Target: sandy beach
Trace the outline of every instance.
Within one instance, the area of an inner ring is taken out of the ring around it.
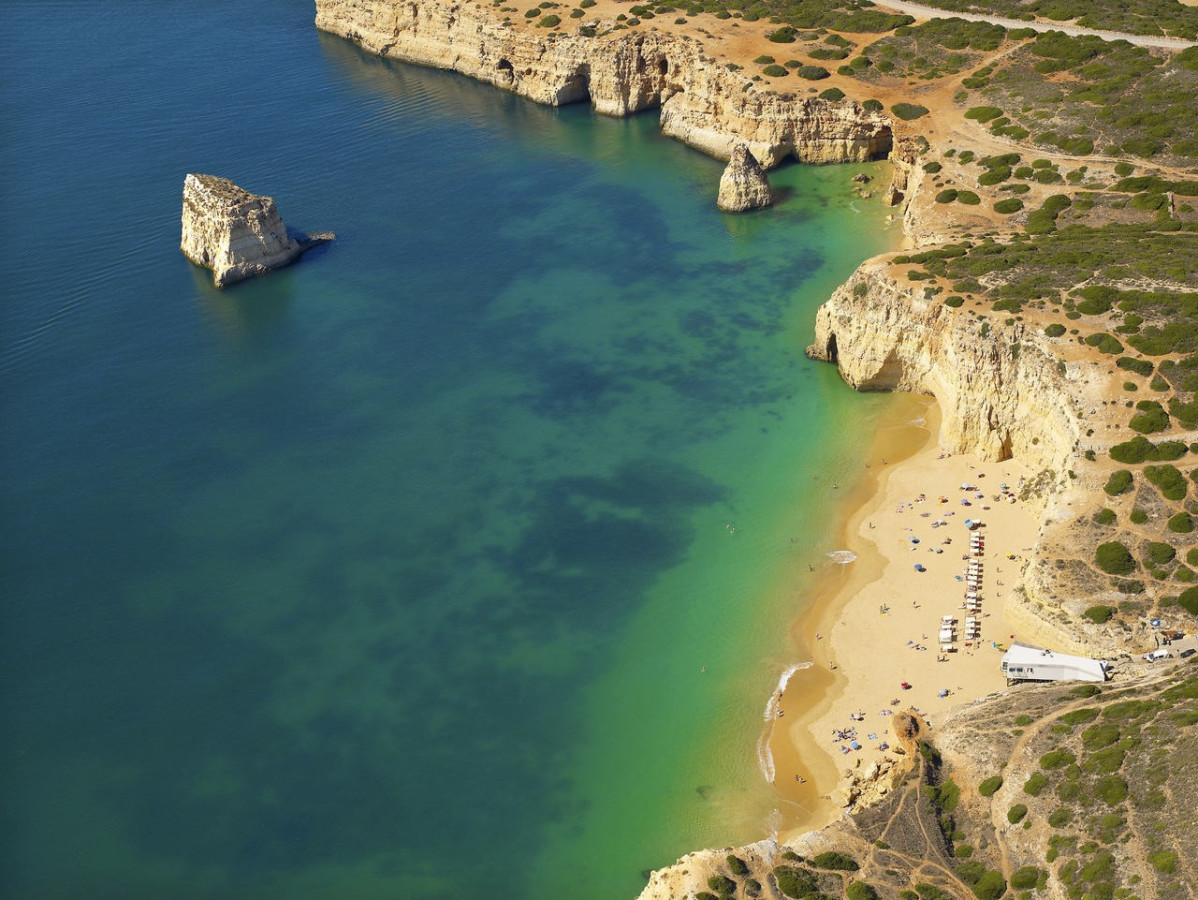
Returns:
[[[1037,520],[1015,496],[1030,472],[1016,460],[988,464],[968,455],[946,455],[938,446],[939,410],[929,398],[908,398],[877,434],[865,478],[850,502],[843,547],[856,558],[842,565],[833,562],[809,612],[796,624],[795,638],[801,652],[809,652],[812,665],[795,673],[776,701],[772,743],[778,792],[799,810],[784,827],[796,833],[819,827],[838,817],[844,806],[848,776],[894,760],[893,713],[913,707],[924,715],[932,727],[950,710],[1006,686],[998,662],[1012,638],[1026,640],[1003,616],[1004,606],[1037,536]],[[941,627],[950,625],[952,640],[941,643]],[[969,589],[977,595],[976,609],[966,608]]]

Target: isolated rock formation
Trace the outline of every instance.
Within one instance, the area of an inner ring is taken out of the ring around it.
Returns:
[[[890,120],[849,100],[831,101],[758,90],[743,90],[744,78],[718,64],[696,39],[657,32],[624,30],[605,33],[602,23],[594,34],[536,33],[511,27],[480,7],[428,0],[317,0],[316,27],[348,39],[373,53],[431,67],[451,70],[552,106],[589,101],[600,114],[622,116],[659,107],[662,132],[719,159],[728,159],[737,143],[744,143],[763,168],[770,169],[789,156],[811,164],[886,158],[893,142]]]
[[[251,194],[227,179],[210,175],[188,174],[185,179],[183,194],[181,251],[194,263],[212,269],[216,287],[223,287],[289,264],[310,248],[333,238],[332,234],[290,234],[279,215],[273,198]]]
[[[746,145],[742,143],[736,146],[720,180],[717,204],[721,210],[732,212],[741,212],[770,206],[773,202],[772,193],[765,173]]]

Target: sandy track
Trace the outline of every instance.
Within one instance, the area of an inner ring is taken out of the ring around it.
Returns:
[[[1063,23],[1021,20],[995,16],[946,10],[904,0],[878,0],[877,6],[923,19],[956,17],[970,21],[980,21],[1003,26],[1008,29],[1027,28],[1040,32],[1059,31],[1072,36],[1091,35],[1110,41],[1125,40],[1134,45],[1175,50],[1183,50],[1197,44],[1183,39],[1159,36],[1139,35],[1094,29]]]

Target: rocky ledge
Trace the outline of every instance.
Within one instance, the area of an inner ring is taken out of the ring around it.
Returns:
[[[831,101],[756,90],[742,90],[745,80],[704,54],[702,44],[692,38],[649,31],[620,30],[605,34],[602,26],[572,34],[534,33],[507,25],[477,6],[424,0],[316,0],[318,29],[349,39],[372,53],[426,66],[451,70],[551,106],[589,101],[600,114],[620,116],[657,108],[664,133],[715,157],[728,160],[736,144],[743,143],[766,170],[790,156],[807,163],[862,161],[887,157],[894,139],[889,119],[850,100]]]
[[[745,144],[737,144],[721,178],[717,203],[719,209],[731,212],[742,212],[770,206],[773,202],[772,193],[764,171]]]
[[[181,250],[193,263],[212,269],[215,285],[220,288],[292,263],[307,250],[334,237],[331,233],[302,234],[289,232],[279,215],[273,198],[250,193],[227,179],[204,174],[187,174],[183,190]]]

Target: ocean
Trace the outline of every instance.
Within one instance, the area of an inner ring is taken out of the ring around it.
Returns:
[[[772,172],[778,207],[738,218],[714,210],[721,164],[659,135],[655,113],[614,121],[577,106],[554,111],[455,75],[379,60],[315,29],[308,0],[211,0],[201,4],[47,0],[8,6],[0,80],[3,303],[0,307],[2,540],[2,894],[22,898],[456,898],[634,898],[648,871],[703,845],[724,846],[768,836],[790,814],[767,780],[761,715],[780,674],[798,659],[787,628],[803,608],[805,585],[834,548],[835,483],[852,483],[887,397],[854,395],[829,366],[804,359],[816,307],[859,263],[891,242],[878,201],[854,200],[850,178],[859,171],[885,178],[885,163]],[[275,200],[290,227],[338,234],[295,266],[221,292],[178,251],[181,190],[186,172],[216,173]]]

